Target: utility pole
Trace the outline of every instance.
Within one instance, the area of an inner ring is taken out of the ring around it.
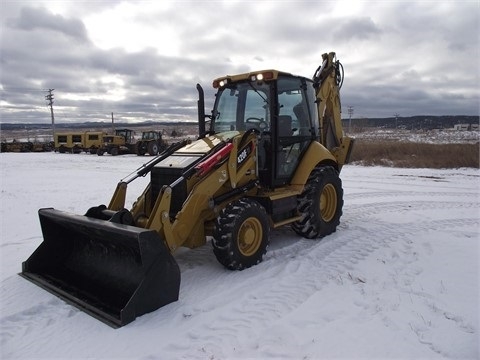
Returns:
[[[111,112],[112,126],[112,133],[114,136],[115,132],[114,119],[114,117],[113,112]]]
[[[395,120],[395,128],[398,129],[398,117],[401,116],[397,113],[394,114]]]
[[[349,106],[348,108],[349,120],[349,133],[351,133],[351,124],[352,116],[354,112],[354,110],[353,106]]]
[[[53,91],[56,89],[48,89],[48,95],[45,96],[45,99],[49,101],[48,105],[50,106],[51,116],[52,125],[52,129],[53,141],[55,141],[55,125],[53,107],[53,102],[54,98]]]

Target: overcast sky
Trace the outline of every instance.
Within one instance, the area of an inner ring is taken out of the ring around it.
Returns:
[[[1,122],[50,123],[50,113],[45,97],[47,89],[54,89],[54,109],[56,123],[92,121],[110,121],[112,111],[116,121],[173,120],[196,120],[197,82],[205,88],[207,114],[213,103],[212,79],[223,75],[272,68],[310,77],[320,63],[322,53],[335,51],[345,70],[345,80],[341,92],[344,118],[348,117],[348,107],[353,106],[355,118],[424,115],[479,115],[480,81],[479,49],[480,45],[480,0],[426,1],[227,1],[121,1],[1,0],[0,66]]]

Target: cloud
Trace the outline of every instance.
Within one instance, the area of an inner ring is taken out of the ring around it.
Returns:
[[[0,67],[1,122],[48,122],[50,114],[46,106],[44,89],[55,88],[55,109],[59,122],[82,121],[109,118],[112,111],[120,118],[131,120],[196,120],[196,83],[203,84],[207,107],[212,106],[214,90],[210,87],[212,80],[219,76],[244,72],[256,69],[274,68],[309,77],[320,63],[322,53],[334,50],[345,68],[345,81],[342,90],[342,105],[355,107],[355,115],[367,117],[392,116],[395,112],[404,116],[424,114],[479,115],[480,70],[478,65],[479,51],[479,19],[478,4],[472,1],[451,2],[447,1],[427,2],[423,1],[361,2],[264,1],[258,2],[224,1],[183,1],[154,2],[118,1],[79,2],[75,1],[52,2],[48,1],[7,1],[2,13],[2,28],[0,46]]]
[[[339,22],[338,26],[333,32],[334,37],[341,41],[350,41],[361,40],[374,39],[378,37],[381,33],[381,29],[376,25],[371,18],[365,17],[358,17],[344,20]]]
[[[55,15],[50,13],[44,8],[22,8],[19,17],[8,22],[8,25],[16,29],[28,31],[36,30],[41,31],[46,31],[45,36],[53,36],[64,35],[70,38],[83,42],[88,40],[84,24],[78,19],[68,19],[60,15]],[[56,34],[49,33],[50,30]]]

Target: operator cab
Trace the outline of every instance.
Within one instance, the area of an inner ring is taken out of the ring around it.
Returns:
[[[310,143],[318,138],[318,130],[314,124],[316,117],[315,94],[312,81],[305,78],[273,70],[269,70],[216,79],[212,85],[218,89],[213,111],[210,132],[217,133],[235,130],[243,132],[254,128],[259,135],[258,152],[258,164],[259,178],[263,185],[273,188],[289,183],[305,151]]]

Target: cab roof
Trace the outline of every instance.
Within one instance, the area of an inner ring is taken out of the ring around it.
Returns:
[[[272,81],[278,79],[279,75],[283,75],[293,77],[301,77],[290,73],[273,69],[266,70],[261,70],[244,73],[240,74],[232,75],[227,75],[222,77],[216,78],[213,82],[213,87],[216,88],[222,87],[230,83],[234,83],[247,80],[254,81]]]

